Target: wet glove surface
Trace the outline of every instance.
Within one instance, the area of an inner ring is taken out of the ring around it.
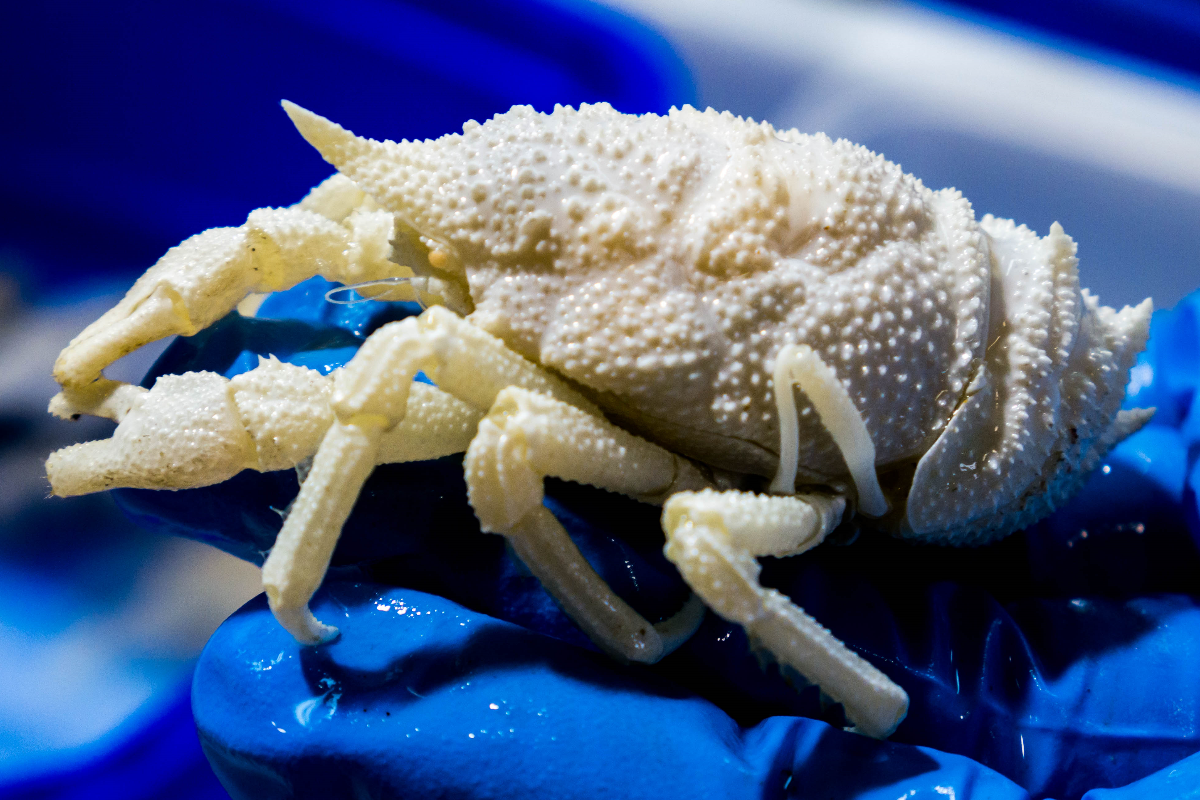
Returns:
[[[1017,785],[966,758],[847,734],[808,718],[773,717],[744,730],[717,707],[646,669],[614,668],[607,658],[480,614],[434,595],[371,584],[328,582],[314,600],[314,612],[342,627],[341,639],[317,648],[301,648],[275,623],[261,596],[239,611],[214,636],[198,668],[194,685],[194,707],[202,741],[219,777],[239,797],[402,797],[707,798],[847,795],[864,798],[971,796],[1015,799],[1027,796]]]
[[[1074,799],[1095,788],[1124,786],[1158,771],[1200,775],[1193,753],[1200,749],[1200,626],[1197,491],[1200,487],[1200,298],[1194,295],[1174,310],[1155,315],[1150,347],[1133,372],[1128,406],[1158,406],[1153,423],[1114,451],[1075,501],[1050,518],[991,547],[970,549],[918,546],[867,534],[790,559],[764,559],[763,583],[777,587],[905,688],[911,699],[910,714],[887,744],[873,743],[802,716],[841,725],[840,709],[753,653],[741,629],[710,614],[695,638],[654,668],[620,666],[600,656],[494,536],[483,536],[466,502],[459,459],[377,468],[335,551],[330,585],[313,608],[343,630],[342,639],[319,649],[299,648],[270,618],[260,598],[230,620],[212,640],[198,670],[193,704],[209,753],[235,796],[301,796],[327,778],[372,796],[493,796],[541,791],[550,796],[667,796],[790,796],[896,797],[908,792],[963,797],[1044,796]],[[321,281],[269,298],[254,321],[233,317],[168,349],[155,372],[208,369],[230,375],[253,367],[262,353],[326,371],[345,361],[373,328],[418,309],[400,304],[326,304]],[[662,555],[657,509],[584,487],[548,480],[547,503],[613,589],[653,621],[673,613],[688,593]],[[293,473],[245,474],[218,486],[179,492],[121,491],[121,503],[144,524],[210,542],[260,564],[298,487]],[[486,721],[500,694],[519,700],[526,725],[506,739]],[[444,739],[415,739],[386,727],[389,714]],[[531,723],[530,702],[554,707],[562,728]],[[434,676],[457,663],[432,696],[403,676]],[[371,652],[384,660],[372,667],[358,662]],[[430,614],[400,614],[392,601]],[[1143,796],[1132,786],[1107,797]]]

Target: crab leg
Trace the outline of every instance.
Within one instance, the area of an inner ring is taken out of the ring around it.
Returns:
[[[324,576],[342,526],[378,457],[386,433],[407,418],[416,373],[423,370],[440,388],[483,413],[503,389],[514,385],[541,392],[594,413],[594,406],[561,381],[506,347],[502,341],[463,320],[443,307],[433,307],[420,316],[385,325],[372,334],[343,370],[336,375],[331,403],[335,419],[321,443],[307,477],[263,569],[264,587],[276,618],[300,641],[313,644],[330,638],[335,630],[316,621],[307,604]]]
[[[666,495],[680,489],[706,486],[707,482],[690,462],[586,412],[547,396],[517,388],[501,391],[466,453],[465,467],[469,498],[484,531],[504,534],[518,555],[580,628],[603,649],[624,660],[654,663],[693,634],[704,610],[700,603],[655,627],[613,593],[588,564],[556,518],[543,505],[543,478],[550,476],[590,484],[649,502],[661,502]]]
[[[779,467],[770,489],[775,494],[789,494],[794,491],[798,460],[799,442],[796,408],[790,387],[794,384],[804,392],[842,453],[856,487],[860,513],[877,518],[887,512],[888,505],[877,480],[875,465],[875,449],[863,418],[834,370],[824,363],[810,346],[789,344],[782,348],[776,357],[774,373],[781,443]]]
[[[212,229],[192,237],[167,252],[158,263],[143,275],[116,306],[82,331],[56,359],[54,377],[65,389],[51,405],[51,412],[63,417],[92,412],[104,402],[115,383],[107,381],[91,387],[106,366],[145,344],[175,334],[192,335],[229,313],[247,294],[285,289],[318,274],[335,281],[354,282],[403,273],[403,268],[389,261],[394,224],[391,214],[373,209],[373,204],[344,177],[335,176],[316,188],[301,204],[288,208],[254,210],[241,227]]]
[[[847,718],[859,732],[881,739],[891,734],[907,712],[908,698],[905,692],[876,668],[851,650],[780,592],[760,586],[757,555],[795,555],[818,544],[840,520],[845,508],[845,500],[816,495],[793,497],[763,496],[740,492],[703,492],[676,493],[664,506],[663,523],[668,542],[665,552],[693,589],[718,615],[740,624],[781,662],[794,668],[843,705]]]
[[[317,372],[271,359],[261,359],[259,367],[230,380],[210,372],[162,376],[150,390],[123,384],[98,411],[120,423],[111,438],[73,445],[53,453],[46,463],[53,494],[66,497],[121,487],[167,489],[191,488],[223,482],[244,469],[267,471],[291,468],[314,454],[334,418],[330,407],[331,381]],[[383,437],[376,455],[377,464],[434,458],[465,450],[483,413],[430,385],[413,385],[407,417]]]

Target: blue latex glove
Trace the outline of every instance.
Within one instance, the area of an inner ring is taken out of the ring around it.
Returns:
[[[710,703],[644,669],[615,667],[607,658],[466,609],[435,595],[374,584],[327,583],[314,600],[314,612],[339,624],[343,635],[331,645],[302,648],[272,619],[263,596],[251,602],[217,630],[198,667],[194,684],[194,710],[205,749],[221,781],[239,798],[442,797],[529,798],[726,798],[836,795],[864,798],[928,797],[1026,798],[1025,792],[1007,779],[965,758],[927,749],[871,740],[801,717],[772,717],[747,730]]]
[[[797,691],[775,666],[761,667],[740,629],[710,615],[695,638],[654,669],[622,667],[578,650],[595,649],[507,554],[501,538],[481,535],[469,509],[457,460],[381,467],[368,483],[334,556],[333,577],[377,582],[332,590],[346,611],[323,610],[344,631],[341,641],[303,652],[252,603],[215,636],[198,670],[194,707],[207,748],[235,795],[262,796],[261,779],[307,791],[322,769],[361,782],[370,797],[401,786],[429,795],[468,763],[515,758],[504,736],[462,733],[472,761],[451,745],[473,706],[417,701],[403,675],[443,671],[463,645],[464,626],[434,625],[407,632],[419,617],[381,610],[393,600],[487,632],[486,642],[437,694],[482,686],[503,686],[505,696],[574,715],[564,728],[513,728],[533,762],[519,769],[473,771],[447,795],[490,796],[497,784],[564,797],[601,783],[622,796],[639,796],[649,771],[691,795],[687,780],[717,788],[736,774],[781,791],[767,776],[787,765],[797,788],[820,786],[847,797],[898,796],[913,789],[961,798],[1001,796],[1003,781],[988,770],[946,755],[900,745],[923,745],[973,758],[1041,797],[1075,798],[1096,787],[1123,786],[1200,750],[1200,684],[1193,677],[1200,650],[1200,609],[1193,594],[1200,569],[1196,505],[1200,367],[1190,361],[1200,346],[1196,295],[1174,312],[1156,315],[1150,348],[1134,373],[1131,405],[1160,405],[1156,422],[1121,446],[1069,507],[1030,530],[983,549],[924,548],[872,535],[786,560],[764,559],[763,583],[779,588],[909,691],[911,712],[887,745],[878,745],[803,719],[767,719],[780,713],[841,723],[839,707],[825,707],[815,686]],[[327,371],[343,361],[375,326],[416,310],[397,304],[330,305],[317,280],[267,301],[256,320],[229,319],[169,349],[156,372],[205,368],[231,375],[254,366],[260,352]],[[662,556],[658,510],[591,489],[549,481],[547,503],[613,588],[651,620],[673,613],[687,591]],[[123,491],[126,509],[163,529],[205,540],[260,563],[297,488],[294,475],[245,473],[224,485],[182,492]],[[426,753],[410,741],[359,739],[374,705],[446,740]],[[471,609],[539,632],[524,634],[417,591],[390,593],[378,583],[434,592]],[[335,693],[369,699],[361,713],[347,699],[331,712]],[[389,660],[365,667],[358,659],[387,651]],[[590,737],[605,747],[578,759]],[[516,642],[536,655],[519,657]],[[837,758],[858,766],[835,769]]]

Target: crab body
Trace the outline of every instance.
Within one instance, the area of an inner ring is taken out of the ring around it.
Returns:
[[[1141,418],[1124,419],[1112,432],[1128,371],[1145,341],[1149,304],[1116,315],[1080,294],[1073,243],[1056,224],[1048,238],[990,216],[977,223],[969,203],[956,190],[931,191],[886,159],[850,142],[775,130],[768,124],[687,108],[664,116],[629,117],[599,104],[542,115],[525,106],[433,142],[376,143],[357,140],[337,162],[342,173],[417,231],[442,268],[430,272],[460,284],[470,320],[528,358],[576,382],[615,420],[676,452],[725,471],[770,477],[777,468],[780,436],[771,371],[778,351],[790,343],[805,343],[836,371],[870,431],[878,468],[910,483],[917,464],[916,502],[885,521],[894,533],[964,543],[999,537],[1042,515],[1067,495],[1103,451]],[[847,476],[843,457],[810,403],[798,390],[800,484],[843,485]],[[892,500],[902,510],[910,487],[901,484]]]
[[[60,450],[47,464],[56,493],[70,494],[118,485],[176,487],[221,481],[243,468],[276,469],[316,458],[263,574],[274,612],[299,639],[315,643],[331,635],[306,609],[358,490],[375,464],[465,451],[469,498],[485,530],[501,533],[584,631],[618,658],[655,661],[696,627],[695,608],[652,626],[610,593],[541,505],[541,480],[552,474],[665,505],[666,552],[699,597],[846,705],[848,717],[867,733],[885,736],[904,717],[904,693],[778,593],[758,586],[755,556],[795,554],[816,544],[852,509],[893,534],[961,544],[1003,536],[1043,515],[1068,496],[1109,447],[1145,422],[1150,411],[1118,412],[1129,368],[1148,335],[1150,302],[1114,313],[1079,288],[1074,244],[1056,224],[1045,238],[1005,220],[975,218],[969,203],[955,190],[931,191],[895,165],[859,146],[692,108],[634,118],[600,104],[543,115],[522,107],[433,142],[363,140],[311,112],[284,104],[302,134],[340,171],[294,208],[255,211],[242,228],[207,231],[168,253],[114,309],[78,336],[55,366],[64,390],[50,406],[59,415],[93,413],[123,420],[112,440]],[[228,312],[247,292],[281,289],[315,273],[347,283],[409,277],[416,296],[436,306],[418,318],[382,327],[331,381],[270,361],[246,379],[190,378],[204,390],[123,387],[100,377],[103,366],[148,340],[197,330]],[[419,369],[441,388],[413,387]],[[172,452],[193,466],[171,470]]]

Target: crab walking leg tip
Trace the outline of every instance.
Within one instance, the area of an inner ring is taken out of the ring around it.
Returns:
[[[327,640],[337,631],[316,621],[307,606],[324,578],[343,526],[351,511],[361,489],[374,467],[383,426],[362,418],[360,424],[337,422],[326,432],[309,473],[262,568],[263,583],[273,613],[281,624],[301,643],[312,644]]]
[[[278,600],[279,594],[273,587],[265,587],[270,608],[277,621],[300,643],[306,645],[317,645],[331,641],[337,637],[339,632],[337,628],[320,622],[311,612],[307,604],[291,607],[280,605]]]
[[[853,730],[873,738],[888,738],[906,716],[909,704],[907,693],[871,664],[850,649],[788,598],[775,590],[766,590],[763,594],[765,614],[746,626],[749,633],[763,643],[776,657],[819,685],[824,692],[842,705]]]
[[[622,600],[596,575],[555,517],[542,506],[537,506],[517,523],[507,527],[504,532],[515,553],[566,613],[593,642],[609,655],[623,662],[655,663],[665,655],[663,640],[658,630]]]
[[[719,615],[742,626],[783,664],[788,664],[844,706],[848,720],[861,732],[880,739],[889,735],[903,718],[908,706],[907,694],[884,674],[853,651],[782,594],[759,584],[760,566],[754,556],[762,554],[785,555],[801,552],[821,540],[836,523],[842,509],[817,497],[811,514],[802,510],[810,502],[794,497],[757,496],[740,492],[677,493],[664,510],[665,553],[691,587]]]

